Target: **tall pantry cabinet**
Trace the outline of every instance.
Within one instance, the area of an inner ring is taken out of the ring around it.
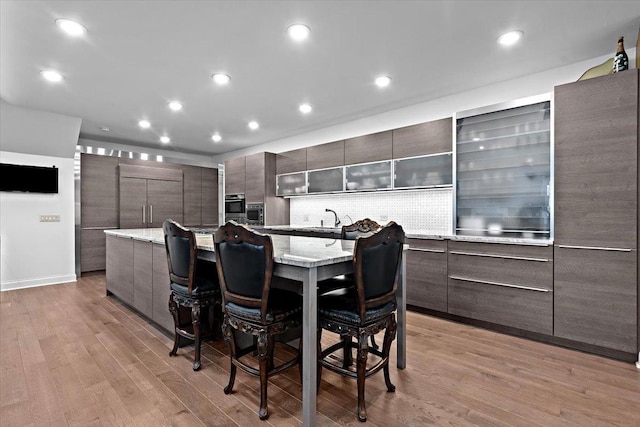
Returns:
[[[639,352],[640,332],[638,328],[638,202],[638,133],[639,113],[638,70],[634,69],[611,75],[555,87],[555,164],[554,311],[554,335],[559,337],[629,353]]]

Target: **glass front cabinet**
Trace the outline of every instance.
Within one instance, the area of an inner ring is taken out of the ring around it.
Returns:
[[[344,167],[337,167],[326,169],[307,171],[308,187],[308,194],[321,193],[340,192],[344,191]]]
[[[394,189],[423,188],[447,186],[452,186],[452,153],[438,154],[394,160]]]
[[[386,161],[345,166],[346,176],[346,190],[349,191],[376,190],[391,189],[391,160]]]
[[[306,194],[307,192],[306,172],[297,172],[295,173],[276,175],[276,194],[279,196],[288,196]]]

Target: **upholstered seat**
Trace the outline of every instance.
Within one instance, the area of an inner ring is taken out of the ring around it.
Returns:
[[[221,295],[215,265],[210,262],[202,261],[197,259],[197,250],[194,232],[169,219],[163,223],[163,227],[169,272],[171,293],[169,303],[169,308],[174,320],[174,345],[169,356],[175,356],[179,347],[181,337],[193,340],[195,345],[195,351],[193,369],[199,371],[201,364],[201,340],[204,334],[202,330],[201,319],[203,313],[209,313],[210,306],[219,307],[221,303]],[[190,308],[191,317],[185,314],[181,307]],[[209,336],[213,336],[213,328],[209,325],[208,330]]]
[[[283,289],[272,288],[273,276],[273,245],[270,236],[257,233],[250,229],[230,221],[220,228],[214,236],[217,269],[222,292],[224,317],[223,332],[225,340],[229,348],[230,364],[229,382],[223,391],[227,394],[231,393],[234,385],[237,367],[250,374],[260,377],[260,403],[258,412],[260,419],[266,419],[269,415],[267,401],[267,386],[269,377],[297,364],[301,362],[301,351],[300,326],[302,322],[302,299],[300,295]],[[274,348],[277,340],[285,341],[291,339],[300,339],[299,348],[290,347],[296,356],[274,367]],[[246,348],[240,348],[237,338],[237,332],[253,335],[255,344]],[[243,359],[256,352],[260,369],[253,367]]]
[[[318,323],[318,387],[320,387],[322,367],[327,368],[342,375],[357,378],[358,396],[357,414],[360,421],[367,420],[364,395],[365,387],[365,379],[383,369],[387,389],[390,393],[396,390],[390,380],[389,369],[389,355],[392,342],[395,338],[397,325],[395,320],[396,300],[396,293],[404,239],[404,233],[401,226],[391,222],[374,234],[356,239],[353,261],[355,286],[349,289],[342,295],[324,295],[319,298]],[[343,340],[322,350],[321,341],[323,329],[339,334]],[[369,337],[384,329],[385,332],[382,350],[368,346]],[[356,370],[352,370],[351,351],[353,347],[357,348]],[[367,361],[369,354],[379,358],[377,363],[367,369]],[[343,350],[343,362],[336,365],[334,352]],[[357,343],[352,343],[351,338],[357,338]]]

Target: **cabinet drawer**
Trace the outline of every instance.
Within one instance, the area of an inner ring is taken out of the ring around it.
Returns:
[[[445,249],[431,248],[410,248],[406,253],[406,285],[407,303],[419,307],[445,312],[447,311],[447,255]],[[431,242],[443,243],[444,242],[432,241]]]
[[[455,279],[450,276],[448,284],[448,313],[516,328],[551,335],[553,332],[553,293],[549,291],[537,291]]]
[[[409,250],[426,252],[441,253],[445,253],[447,249],[447,241],[445,240],[430,239],[408,238],[405,243],[409,245]]]

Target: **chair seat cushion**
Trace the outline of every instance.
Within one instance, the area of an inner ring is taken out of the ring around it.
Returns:
[[[218,282],[215,277],[196,277],[194,281],[195,282],[193,287],[191,297],[200,297],[213,295],[220,294],[220,290]],[[171,281],[171,287],[172,291],[185,296],[189,296],[188,291],[188,287],[179,284]]]
[[[269,295],[268,312],[267,310],[266,321],[270,323],[274,323],[297,318],[301,321],[302,311],[302,296],[296,293],[281,289],[272,288]],[[234,316],[252,322],[261,323],[261,315],[260,308],[251,308],[242,306],[232,302],[227,302],[225,308],[228,315]]]
[[[327,320],[331,320],[344,323],[355,326],[361,325],[360,316],[357,310],[357,297],[355,289],[351,289],[343,295],[328,295],[319,297],[319,316]],[[396,310],[396,304],[394,300],[376,307],[366,310],[364,324],[368,324],[373,323],[384,318],[392,313]]]

